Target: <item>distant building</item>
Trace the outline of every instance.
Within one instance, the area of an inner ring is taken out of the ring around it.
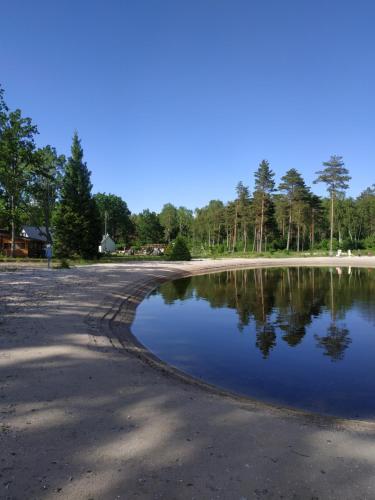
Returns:
[[[15,257],[25,257],[38,258],[46,256],[44,250],[47,240],[46,234],[42,232],[44,228],[40,228],[32,226],[22,226],[20,235],[15,237]],[[11,256],[11,234],[6,230],[0,230],[0,254],[7,256]]]
[[[21,229],[20,236],[22,236],[26,238],[38,241],[41,241],[45,243],[47,242],[47,232],[45,227],[41,226],[42,227],[30,226],[22,226]]]
[[[99,246],[99,253],[112,253],[116,251],[116,245],[115,243],[109,235],[110,234],[105,234],[107,235],[104,235],[101,242]]]

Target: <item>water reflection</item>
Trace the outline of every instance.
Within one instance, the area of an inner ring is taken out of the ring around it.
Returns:
[[[132,328],[133,332],[144,345],[163,360],[196,377],[236,392],[269,401],[342,416],[375,418],[375,364],[372,359],[375,348],[375,275],[372,269],[334,268],[278,268],[229,271],[176,280],[162,285],[139,306]]]
[[[241,332],[253,320],[256,334],[255,345],[261,352],[264,358],[268,357],[280,338],[291,347],[299,346],[306,334],[306,328],[316,318],[328,311],[331,321],[324,332],[315,333],[316,346],[323,350],[323,354],[330,357],[332,361],[342,360],[346,350],[352,341],[349,331],[344,322],[346,312],[357,302],[365,315],[375,317],[372,299],[375,289],[375,281],[368,278],[371,270],[355,268],[344,269],[338,268],[296,268],[260,269],[229,271],[177,280],[162,285],[155,293],[160,293],[166,304],[173,304],[177,300],[187,300],[193,297],[206,300],[214,308],[234,308],[238,317],[238,328]],[[276,330],[282,331],[281,337],[277,337]]]

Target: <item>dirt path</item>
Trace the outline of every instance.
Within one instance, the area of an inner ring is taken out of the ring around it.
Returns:
[[[15,272],[0,272],[0,499],[20,499],[58,498],[65,499],[238,499],[375,499],[375,428],[373,424],[351,423],[308,417],[212,393],[157,370],[120,347],[116,337],[121,322],[130,321],[136,304],[155,281],[186,272],[196,273],[203,269],[221,266],[267,265],[269,260],[246,261],[238,259],[223,261],[204,261],[177,265],[160,262],[89,266],[70,270],[22,269]],[[314,264],[375,266],[375,259],[367,258],[337,259],[313,259]],[[310,264],[309,259],[288,259],[287,264]],[[286,261],[276,260],[275,265],[283,265]],[[121,303],[128,306],[118,313]]]

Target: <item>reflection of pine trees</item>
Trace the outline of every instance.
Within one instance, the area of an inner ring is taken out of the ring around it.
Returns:
[[[372,304],[375,293],[375,282],[369,270],[354,268],[350,272],[346,269],[310,268],[280,268],[276,269],[259,269],[228,271],[178,280],[163,284],[159,290],[167,304],[171,304],[175,299],[184,300],[193,296],[207,300],[213,308],[225,307],[236,310],[238,317],[238,326],[241,331],[253,321],[256,333],[256,345],[266,358],[277,343],[277,330],[282,332],[281,339],[292,347],[299,345],[305,336],[307,326],[317,317],[328,311],[331,316],[331,325],[327,332],[316,336],[318,346],[324,348],[324,354],[335,360],[342,359],[345,350],[351,342],[347,329],[336,325],[337,321],[344,318],[347,310],[355,304],[366,317],[374,316]]]
[[[270,351],[275,347],[276,343],[276,336],[274,326],[271,324],[265,324],[256,329],[256,347],[260,350],[262,354],[264,359],[268,358]]]
[[[352,341],[349,335],[349,330],[344,327],[340,327],[333,323],[328,329],[326,336],[313,335],[317,342],[317,346],[324,349],[324,355],[329,356],[333,362],[334,361],[342,360],[344,356],[344,352],[349,346]]]
[[[185,300],[192,297],[192,291],[188,294],[189,287],[191,283],[191,277],[185,277],[187,278],[183,278],[176,280],[172,281],[176,294],[176,298],[180,300]]]
[[[167,282],[160,286],[155,292],[161,294],[165,303],[171,305],[177,300],[185,300],[191,298],[193,294],[193,290],[191,286],[192,282],[192,277],[187,277],[172,281]]]

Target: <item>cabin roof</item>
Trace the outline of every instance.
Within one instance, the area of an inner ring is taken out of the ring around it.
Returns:
[[[24,237],[31,239],[40,241],[45,242],[47,241],[46,230],[46,228],[41,226],[42,227],[30,226],[22,226],[21,231],[21,235]]]

